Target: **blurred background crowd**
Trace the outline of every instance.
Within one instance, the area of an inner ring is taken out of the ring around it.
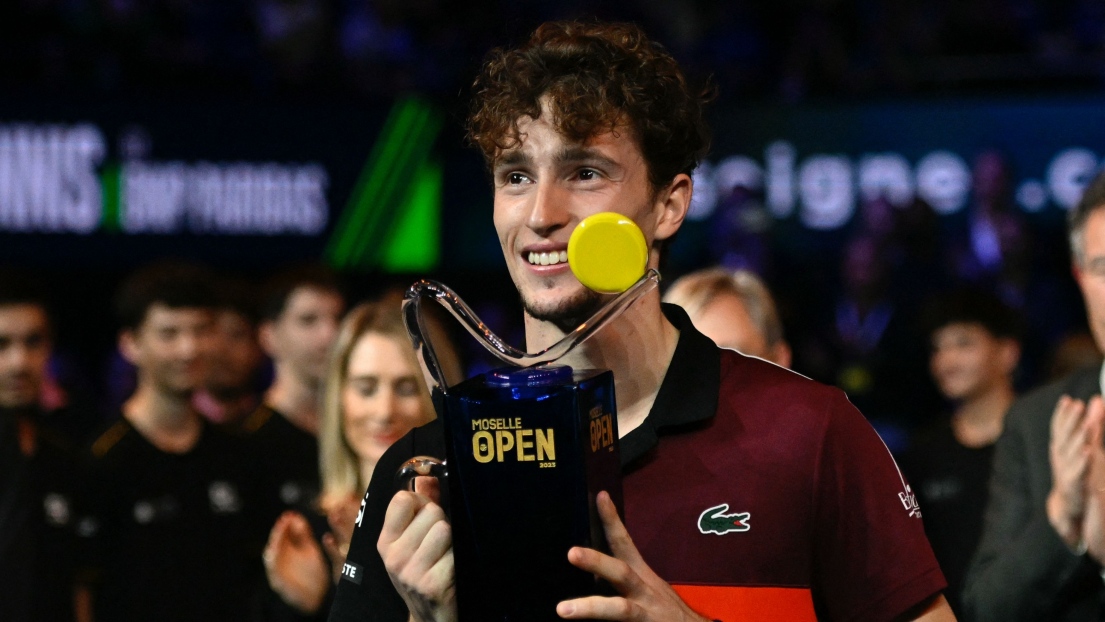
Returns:
[[[1027,88],[1097,88],[1101,83],[1105,9],[1091,0],[987,0],[883,3],[848,0],[758,2],[749,0],[684,2],[673,0],[573,2],[479,0],[459,8],[441,0],[398,1],[394,0],[12,0],[0,10],[0,72],[6,87],[68,90],[74,87],[132,92],[194,93],[198,89],[222,94],[281,93],[386,98],[413,90],[451,98],[470,81],[472,65],[491,47],[517,41],[540,22],[570,15],[636,21],[670,48],[693,75],[715,74],[724,95],[796,102],[811,97],[863,97],[990,89],[1019,92]]]

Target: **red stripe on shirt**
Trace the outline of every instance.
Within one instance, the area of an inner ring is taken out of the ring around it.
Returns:
[[[682,585],[672,585],[676,592],[691,608],[702,615],[724,622],[737,622],[741,620],[752,619],[762,622],[816,622],[811,591],[807,588]]]

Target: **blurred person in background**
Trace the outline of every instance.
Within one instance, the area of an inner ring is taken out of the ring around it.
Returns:
[[[51,316],[41,278],[33,277],[28,273],[0,267],[0,315],[3,322],[5,353],[0,364],[0,408],[17,409],[32,414],[40,426],[49,430],[53,437],[71,449],[77,449],[89,440],[101,424],[98,412],[84,399],[73,400],[68,387],[62,385],[54,375],[54,320]]]
[[[388,297],[378,302],[358,305],[345,316],[332,349],[323,391],[319,441],[322,495],[309,507],[283,512],[271,531],[263,559],[270,586],[298,614],[324,619],[328,613],[327,601],[343,567],[350,537],[362,506],[362,497],[378,460],[388,447],[412,429],[435,418],[430,392],[401,318],[399,297]],[[448,378],[460,378],[460,365],[448,340],[432,323],[434,349]],[[265,619],[289,619],[273,607]]]
[[[81,489],[79,535],[82,540],[77,611],[79,621],[149,621],[244,620],[249,612],[250,587],[259,580],[261,538],[242,441],[217,430],[201,417],[192,404],[193,393],[202,385],[212,335],[214,298],[208,272],[190,264],[164,263],[146,267],[125,280],[117,295],[117,311],[121,325],[118,342],[122,354],[137,370],[137,390],[122,406],[122,417],[94,441]]]
[[[243,280],[224,277],[218,281],[218,303],[215,313],[211,354],[203,389],[196,393],[194,403],[203,416],[213,423],[235,430],[248,415],[255,411],[260,400],[257,384],[259,370],[263,357],[257,335],[256,306],[251,286]]]
[[[46,305],[37,284],[27,276],[16,272],[0,271],[0,620],[7,622],[72,621],[73,613],[74,539],[72,505],[74,466],[71,443],[44,424],[42,399],[51,349],[51,329]]]
[[[965,617],[980,621],[1039,620],[1053,622],[1100,619],[1105,611],[1105,587],[1101,573],[1105,555],[1105,446],[1101,440],[1105,426],[1105,404],[1101,399],[1103,371],[1097,364],[1031,392],[1013,403],[1006,418],[1003,432],[996,445],[982,539],[972,562],[962,596]],[[1073,273],[1083,295],[1091,331],[1099,346],[1105,344],[1105,174],[1096,176],[1068,217]]]
[[[869,420],[892,451],[904,449],[908,430],[927,418],[936,407],[929,402],[936,399],[926,379],[925,350],[915,337],[915,305],[905,303],[895,290],[895,267],[887,259],[886,250],[878,238],[866,233],[850,239],[843,250],[839,276],[842,288],[833,305],[810,319],[819,327],[805,346],[816,349],[822,356],[807,370],[813,378],[833,383],[847,393],[849,399]]]
[[[1023,309],[1031,267],[1031,237],[1023,217],[1014,204],[1014,177],[1008,157],[997,149],[989,149],[977,154],[972,167],[972,201],[965,213],[967,221],[964,227],[944,243],[949,260],[953,262],[951,273],[962,283],[972,283],[989,287],[1011,306]]]
[[[730,271],[723,268],[711,268],[685,275],[674,282],[665,294],[663,301],[679,305],[686,310],[696,328],[722,348],[728,348],[775,363],[783,367],[789,367],[791,362],[791,350],[784,338],[782,325],[772,296],[761,280],[752,272],[745,270]]]
[[[261,295],[259,337],[261,347],[273,361],[274,381],[264,394],[262,403],[242,424],[241,431],[249,442],[262,472],[262,493],[265,497],[269,525],[282,512],[311,502],[319,494],[318,453],[319,407],[329,348],[335,339],[345,304],[336,276],[320,265],[293,268],[274,275],[264,287]]]
[[[961,613],[960,594],[970,559],[980,540],[994,445],[1002,430],[1005,414],[1015,398],[1013,377],[1020,359],[1020,323],[1016,313],[990,292],[965,290],[939,298],[929,312],[928,322],[931,345],[930,370],[941,394],[954,405],[951,418],[920,434],[902,460],[902,467],[922,508],[925,530],[949,585],[945,593],[954,611]]]

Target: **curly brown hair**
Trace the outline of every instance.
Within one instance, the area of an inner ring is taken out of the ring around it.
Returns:
[[[625,125],[637,141],[648,167],[650,183],[658,189],[681,173],[691,173],[709,148],[709,132],[703,117],[703,106],[712,96],[709,89],[693,94],[676,60],[660,44],[649,40],[639,27],[629,23],[547,22],[538,28],[527,43],[514,49],[493,49],[473,85],[474,97],[468,124],[468,139],[481,150],[489,166],[502,151],[514,147],[519,140],[518,122],[521,117],[540,118],[542,98],[547,95],[554,127],[566,138],[579,142]]]

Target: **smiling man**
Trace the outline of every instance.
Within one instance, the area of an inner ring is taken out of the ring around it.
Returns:
[[[571,563],[610,582],[617,596],[590,596],[560,603],[555,611],[533,612],[534,618],[679,621],[744,619],[839,620],[952,619],[940,591],[945,584],[927,543],[909,490],[878,437],[842,394],[767,363],[718,348],[698,332],[678,307],[662,307],[654,290],[561,362],[576,367],[614,370],[624,482],[624,526],[605,492],[597,498],[612,556],[580,547],[563,552]],[[510,274],[524,303],[527,350],[538,351],[559,340],[609,298],[584,289],[562,260],[572,230],[585,217],[604,210],[621,213],[639,224],[650,249],[648,267],[658,267],[663,248],[679,230],[692,198],[692,173],[709,144],[702,114],[703,98],[692,93],[674,59],[633,25],[546,23],[521,48],[493,51],[478,79],[468,134],[483,153],[493,173],[495,226]],[[430,423],[397,442],[377,465],[330,620],[456,621],[453,556],[447,514],[432,489],[394,493],[393,474],[400,463],[415,454],[445,455],[440,423]],[[729,517],[734,529],[717,527]]]
[[[960,612],[960,594],[968,565],[980,539],[995,443],[1001,433],[1006,412],[1015,399],[1013,376],[1020,359],[1020,318],[992,292],[964,290],[937,299],[929,312],[928,324],[931,343],[930,371],[940,392],[953,406],[952,416],[918,437],[902,460],[902,466],[923,508],[925,528],[949,585],[946,595],[954,611]]]
[[[192,405],[192,395],[202,384],[213,328],[213,300],[208,272],[188,264],[165,263],[148,266],[124,281],[116,300],[121,326],[118,342],[121,353],[137,368],[137,389],[122,407],[122,417],[93,442],[81,490],[83,500],[78,534],[83,540],[78,605],[79,621],[181,620],[239,621],[248,618],[250,592],[260,573],[260,528],[254,517],[256,508],[249,471],[243,460],[244,443],[208,425]]]
[[[42,407],[42,399],[51,349],[51,329],[44,297],[35,280],[26,275],[0,268],[0,586],[0,620],[7,622],[60,621],[71,619],[74,539],[72,513],[74,466],[69,444],[47,425],[49,421]]]

